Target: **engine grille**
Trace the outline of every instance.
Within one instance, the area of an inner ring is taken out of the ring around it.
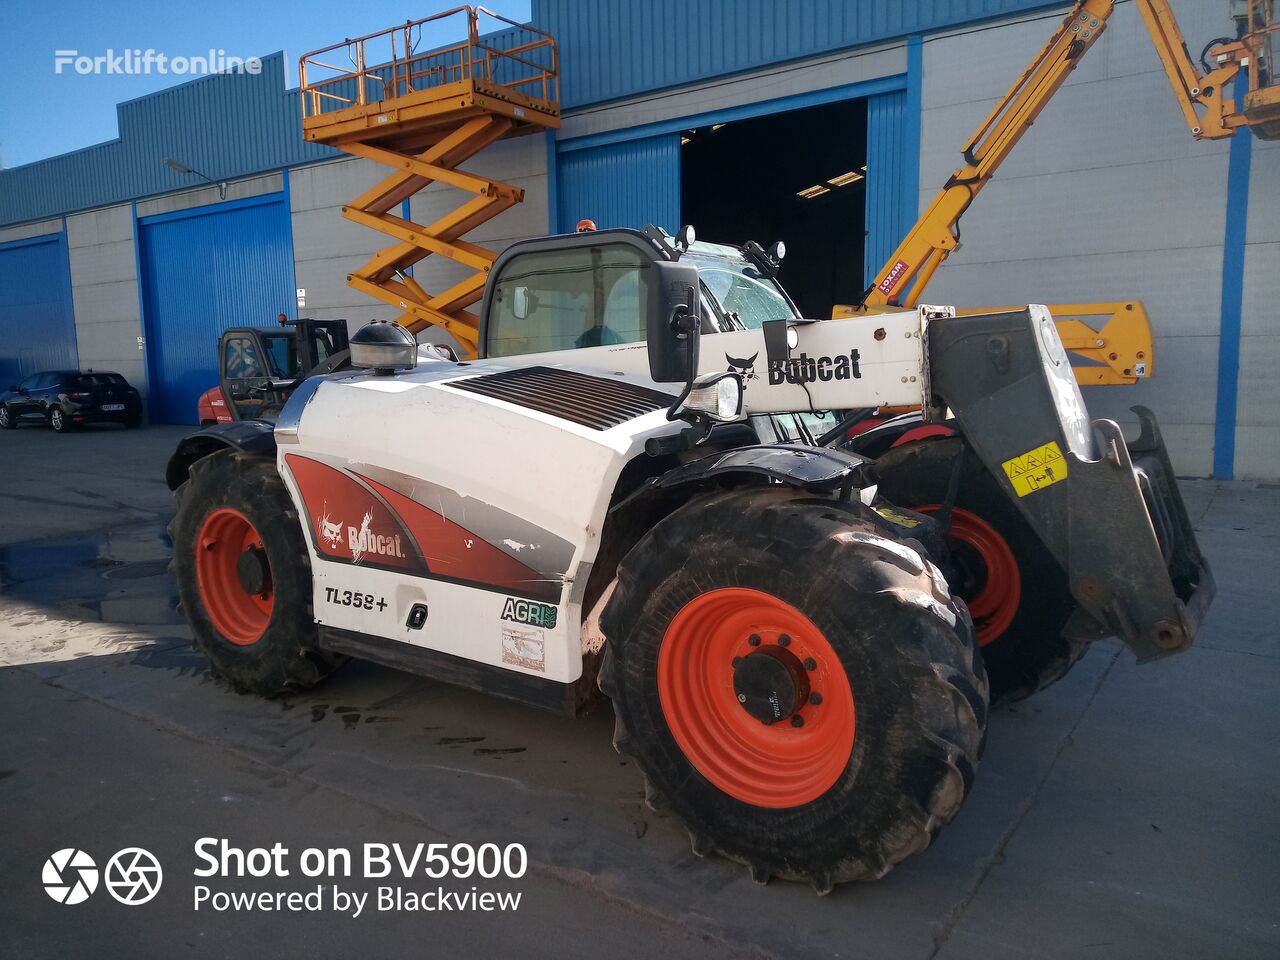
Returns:
[[[450,387],[500,400],[597,430],[606,430],[648,413],[668,407],[675,400],[673,396],[616,379],[593,376],[574,371],[542,366],[514,369],[449,383]]]

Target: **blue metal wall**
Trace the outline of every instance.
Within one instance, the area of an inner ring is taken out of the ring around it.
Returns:
[[[906,130],[908,122],[919,123],[918,115],[908,116],[906,91],[897,91],[868,98],[867,163],[868,192],[865,217],[866,240],[864,247],[864,284],[870,283],[890,256],[914,221],[915,195],[918,189],[916,157],[907,157],[908,148]]]
[[[754,69],[760,66],[951,27],[958,24],[1047,7],[1066,6],[1063,0],[784,0],[532,0],[533,22],[557,38],[562,66],[562,103],[570,108]]]
[[[680,227],[680,134],[670,134],[575,150],[569,149],[561,152],[557,166],[557,227],[562,232],[571,232],[581,218],[593,219],[599,228],[620,227],[641,228],[651,223],[674,233]]]
[[[218,382],[217,347],[221,331],[230,326],[274,326],[279,312],[295,317],[295,288],[292,239],[287,192],[140,219],[138,226],[140,277],[147,348],[149,392],[152,422],[195,423],[198,396]]]
[[[223,74],[201,78],[117,106],[119,138],[47,160],[0,172],[0,224],[18,223],[203,185],[203,181],[193,174],[180,174],[163,164],[166,157],[174,158],[215,180],[229,179],[338,155],[329,148],[308,144],[302,139],[298,90],[286,90],[284,55],[279,53],[263,58],[261,74]]]
[[[52,235],[0,244],[0,391],[31,373],[51,369],[74,368],[78,365],[65,231]]]

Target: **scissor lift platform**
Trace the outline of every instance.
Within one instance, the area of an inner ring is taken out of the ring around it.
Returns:
[[[495,141],[559,127],[558,66],[556,46],[549,35],[499,16],[481,7],[465,6],[304,55],[299,62],[304,138],[389,166],[393,173],[342,210],[344,217],[375,229],[397,240],[348,277],[348,284],[403,311],[399,321],[414,333],[434,324],[448,331],[471,356],[476,352],[479,319],[467,309],[480,299],[495,253],[462,239],[465,234],[524,199],[522,189],[459,169],[462,164]],[[470,195],[455,210],[424,226],[397,214],[411,196],[437,181]],[[443,256],[471,269],[472,273],[440,294],[430,294],[410,275],[410,268],[432,254]],[[418,52],[424,31],[465,19],[467,40],[453,46]],[[509,28],[482,38],[478,30],[481,14]],[[345,53],[352,67],[341,67],[328,62]]]

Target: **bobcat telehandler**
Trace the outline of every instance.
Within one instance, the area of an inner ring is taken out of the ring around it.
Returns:
[[[932,306],[843,320],[806,321],[773,277],[769,252],[693,243],[692,235],[615,229],[517,242],[496,258],[483,289],[474,362],[444,361],[396,323],[372,322],[350,339],[352,370],[309,378],[295,389],[275,424],[252,419],[203,430],[181,441],[166,470],[177,500],[173,566],[185,615],[214,672],[238,689],[271,696],[314,685],[352,656],[550,708],[579,713],[603,690],[616,714],[615,745],[642,769],[650,802],[664,804],[687,825],[696,853],[716,852],[747,865],[754,879],[791,878],[828,892],[835,883],[878,876],[927,846],[970,789],[984,743],[989,689],[969,610],[954,588],[966,560],[947,551],[956,485],[967,470],[983,471],[1026,529],[1016,547],[1054,571],[1074,643],[1118,635],[1142,662],[1187,648],[1213,596],[1213,581],[1196,541],[1153,415],[1140,408],[1141,436],[1127,443],[1114,421],[1090,419],[1052,319],[1043,306],[970,317]],[[934,504],[906,511],[878,494],[881,470],[925,470],[925,464],[777,440],[771,425],[792,414],[920,404],[931,423],[949,418],[965,442],[933,444],[952,479]],[[724,310],[726,279],[738,309]]]

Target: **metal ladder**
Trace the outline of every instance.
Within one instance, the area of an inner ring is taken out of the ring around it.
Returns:
[[[343,208],[343,216],[395,239],[347,278],[348,285],[403,311],[398,321],[414,334],[434,324],[451,334],[469,356],[477,355],[478,317],[467,308],[480,300],[495,253],[462,237],[524,199],[518,187],[459,169],[463,164],[495,141],[559,127],[558,55],[554,40],[544,32],[510,21],[482,7],[464,6],[303,55],[299,64],[303,137],[392,168],[390,176]],[[467,194],[457,207],[427,225],[408,219],[408,199],[434,182]],[[412,275],[412,267],[433,254],[448,258],[471,272],[440,293],[430,294]],[[417,53],[426,36],[466,19],[466,41]],[[479,18],[483,13],[506,28],[481,37]],[[326,62],[335,52],[346,52],[351,68]]]

